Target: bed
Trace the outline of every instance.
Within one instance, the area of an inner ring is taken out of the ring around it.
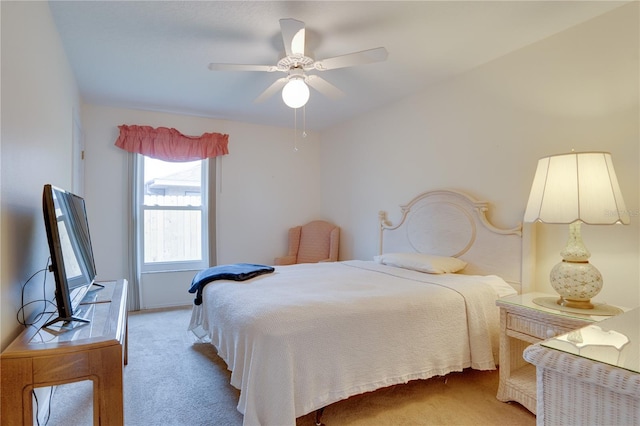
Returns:
[[[244,425],[295,425],[296,418],[351,396],[416,379],[423,379],[469,368],[484,370],[495,369],[498,357],[499,313],[494,299],[521,291],[521,227],[500,230],[487,221],[488,205],[458,191],[441,190],[423,193],[401,207],[401,217],[395,226],[383,211],[379,213],[379,255],[371,260],[354,260],[326,263],[276,266],[273,272],[244,281],[218,280],[203,287],[202,304],[193,307],[190,329],[202,339],[212,342],[231,372],[231,384],[241,391],[237,409],[244,415]]]

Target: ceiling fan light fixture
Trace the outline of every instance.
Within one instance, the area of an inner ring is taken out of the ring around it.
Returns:
[[[282,97],[285,104],[291,108],[295,109],[304,106],[308,101],[310,94],[309,88],[301,78],[292,78],[287,82],[282,91]]]

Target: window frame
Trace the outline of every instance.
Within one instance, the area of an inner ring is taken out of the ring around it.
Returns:
[[[209,266],[209,221],[208,216],[210,200],[209,185],[209,159],[201,159],[201,189],[200,196],[201,202],[199,206],[162,206],[158,205],[148,206],[144,204],[144,162],[145,156],[141,154],[135,154],[135,184],[134,193],[136,221],[135,229],[136,233],[136,255],[140,273],[169,272],[195,270],[200,270]],[[144,238],[145,226],[144,221],[145,211],[199,211],[201,215],[201,260],[186,260],[155,262],[145,262],[144,257],[145,242]]]

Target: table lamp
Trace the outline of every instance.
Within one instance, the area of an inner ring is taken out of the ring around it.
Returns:
[[[566,246],[560,253],[563,260],[551,269],[550,276],[550,284],[561,297],[554,303],[562,307],[581,310],[593,310],[594,304],[590,300],[599,293],[603,285],[602,274],[589,261],[590,253],[583,243],[580,229],[582,223],[593,225],[629,224],[630,220],[622,196],[614,169],[610,152],[573,152],[566,154],[555,155],[539,159],[524,218],[525,222],[541,222],[551,224],[569,224],[569,238]]]

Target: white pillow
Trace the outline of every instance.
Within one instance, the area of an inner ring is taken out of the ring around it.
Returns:
[[[374,261],[382,264],[434,274],[454,273],[464,269],[467,263],[460,259],[452,257],[438,256],[420,253],[389,253],[373,257]]]

